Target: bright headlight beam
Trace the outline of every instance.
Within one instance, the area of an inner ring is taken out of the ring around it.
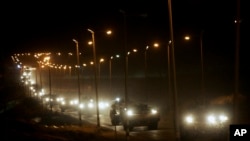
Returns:
[[[153,109],[151,111],[152,114],[156,114],[157,112],[157,110]]]
[[[85,107],[84,104],[80,103],[82,104],[79,104],[79,108],[82,109]]]
[[[132,110],[128,110],[127,113],[128,116],[132,116],[133,115],[133,111]]]
[[[228,120],[228,117],[224,115],[220,115],[219,118],[220,122],[224,122]]]
[[[190,115],[186,117],[185,120],[186,122],[190,124],[194,122],[194,118]]]
[[[217,123],[216,122],[216,119],[214,115],[209,115],[207,118],[208,123],[213,124]]]
[[[88,103],[88,108],[93,108],[94,106],[94,104],[92,103]]]

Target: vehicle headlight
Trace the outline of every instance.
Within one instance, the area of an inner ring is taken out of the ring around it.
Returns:
[[[70,103],[70,105],[77,105],[78,104],[78,100],[71,100]]]
[[[153,109],[151,109],[151,113],[154,114],[158,113],[157,112],[157,110]]]
[[[191,115],[189,115],[185,117],[185,122],[189,124],[195,123],[194,122],[194,117]]]
[[[49,100],[49,98],[45,98],[45,101],[48,102]]]
[[[207,122],[210,124],[216,124],[216,117],[213,115],[208,115],[207,118]]]
[[[63,97],[60,97],[56,98],[56,100],[57,102],[64,101],[64,98]]]
[[[222,114],[217,116],[213,115],[208,115],[207,118],[207,123],[210,124],[224,123],[225,122],[229,119],[228,118],[226,115]]]
[[[109,107],[109,104],[104,102],[100,102],[99,105],[99,106],[101,109],[105,109],[105,108]]]
[[[88,104],[88,108],[93,108],[94,106],[95,105],[91,102],[89,103]]]
[[[226,122],[228,119],[229,118],[225,115],[220,115],[219,118],[220,122]]]
[[[79,103],[79,108],[82,109],[85,107],[83,103],[81,103],[80,105]]]
[[[127,113],[128,116],[132,116],[133,115],[133,111],[132,110],[128,110]]]
[[[61,105],[65,105],[67,103],[65,101],[61,101]]]

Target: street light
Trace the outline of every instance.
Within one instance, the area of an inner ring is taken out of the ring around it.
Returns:
[[[79,62],[79,52],[78,41],[74,39],[73,38],[73,42],[75,42],[76,46],[76,50],[77,64],[77,73],[78,87],[78,102],[81,103],[81,99],[79,98],[81,98],[80,94],[81,96],[80,91],[80,82],[79,73],[80,69],[79,71],[80,67]],[[78,112],[80,123],[81,121],[81,111],[79,108]]]
[[[123,28],[124,32],[124,57],[125,55],[124,60],[125,58],[124,63],[125,61],[124,65],[125,64],[124,70],[125,68],[125,95],[124,93],[125,97],[125,107],[129,106],[128,105],[128,96],[127,92],[128,94],[127,85],[127,74],[128,76],[127,72],[128,68],[127,67],[127,59],[128,61],[127,52],[127,18],[128,16],[124,10],[120,9],[119,12],[122,13],[123,17],[123,24],[124,24],[123,26],[124,30]],[[128,15],[130,16],[145,17],[143,18],[147,17],[147,14],[138,14],[136,15]],[[127,137],[129,136],[129,130],[126,130],[126,139],[127,141]],[[126,122],[127,124],[127,121],[125,118]]]
[[[144,55],[144,62],[145,74],[145,78],[147,78],[147,70],[148,66],[147,59],[147,53],[148,51],[151,47],[147,45],[145,48]],[[158,48],[159,46],[159,44],[158,43],[154,43],[153,46],[154,48]]]
[[[114,58],[114,56],[111,56],[109,59],[109,72],[110,86],[110,95],[112,95],[112,61]],[[116,56],[115,54],[115,58],[119,58],[121,56],[117,54]]]
[[[39,66],[39,75],[40,85],[41,89],[43,87],[42,82],[42,67],[43,67],[41,62],[38,62]]]
[[[203,58],[203,35],[204,31],[202,30],[200,33],[200,40],[199,38],[200,42],[200,56],[201,70],[201,93],[202,99],[205,105],[205,99],[204,88],[205,90],[204,81],[204,65],[203,61],[204,63]],[[186,40],[190,40],[190,36],[185,36],[184,39]]]
[[[126,73],[128,77],[128,60],[129,62],[128,58],[131,53],[135,53],[139,51],[136,49],[132,49],[132,50],[127,52],[126,57]],[[127,103],[129,101],[127,96],[127,101],[128,99]]]
[[[241,5],[240,0],[237,0],[236,9],[237,9],[236,16],[235,25],[236,23],[236,38],[235,55],[235,77],[234,91],[233,98],[233,123],[236,124],[238,123],[238,104],[239,88],[239,72],[240,50],[240,25],[241,21],[240,12]]]
[[[50,66],[51,68],[50,63],[50,57],[49,56],[44,58],[44,63],[45,61],[48,66],[49,74],[49,101],[50,107],[50,111],[52,111],[52,102],[51,101],[52,97],[51,94],[52,96],[51,91],[51,71]]]
[[[171,59],[170,61],[171,58],[170,53],[170,49],[171,45],[170,47],[171,43],[171,40],[170,40],[167,46],[167,54],[168,60],[167,58],[168,62],[168,92],[170,95],[172,90],[171,85],[171,69],[170,71],[171,63]]]
[[[69,76],[71,76],[71,72],[72,72],[71,69],[72,71],[72,67],[70,65],[69,68]]]
[[[144,69],[145,73],[144,71],[145,75],[145,84],[146,92],[145,90],[146,95],[146,99],[148,103],[149,95],[147,88],[148,88],[147,83],[148,79],[147,81],[147,73],[148,75],[147,71],[148,65],[148,61],[147,57],[148,55],[147,54],[149,53],[147,53],[151,47],[152,46],[148,46],[148,44],[145,48],[144,53],[144,67],[145,71]],[[154,48],[158,48],[159,46],[159,44],[158,43],[154,43],[153,46]]]
[[[104,60],[103,58],[100,58],[98,65],[98,77],[100,82],[101,74],[100,75],[101,72],[101,63],[105,61]]]
[[[92,37],[93,52],[94,64],[94,68],[95,76],[94,74],[95,80],[95,86],[96,100],[96,104],[97,120],[97,127],[100,127],[100,122],[99,111],[99,107],[98,103],[99,104],[98,89],[97,74],[97,64],[96,55],[95,42],[95,38],[94,31],[90,29],[86,29],[91,33]]]
[[[172,11],[172,4],[171,0],[168,0],[169,19],[169,23],[171,44],[171,50],[172,48],[171,53],[172,58],[173,72],[173,80],[174,92],[173,90],[174,94],[174,107],[175,117],[174,115],[175,122],[175,126],[176,140],[179,141],[180,139],[180,134],[179,119],[180,121],[179,115],[178,98],[177,90],[177,86],[176,71],[175,60],[174,43],[174,37],[173,28]]]

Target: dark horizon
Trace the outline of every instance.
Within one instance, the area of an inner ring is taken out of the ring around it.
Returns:
[[[83,5],[78,3],[69,2],[53,3],[31,3],[28,5],[17,3],[17,5],[10,3],[5,4],[9,11],[2,11],[3,22],[2,29],[3,33],[1,52],[2,60],[10,59],[10,56],[15,53],[34,52],[70,52],[75,53],[75,45],[72,41],[73,38],[79,41],[80,52],[90,59],[92,55],[91,49],[86,43],[92,38],[86,28],[90,28],[95,31],[97,52],[98,56],[107,58],[112,55],[124,53],[124,29],[127,34],[127,45],[128,49],[137,48],[142,53],[147,45],[152,45],[153,41],[161,43],[161,49],[162,57],[160,61],[154,62],[156,66],[162,65],[165,70],[167,61],[166,56],[162,53],[166,52],[166,47],[169,40],[169,29],[168,6],[167,1],[160,0],[158,1],[135,1],[107,2],[100,3],[95,1],[87,2]],[[212,79],[220,78],[229,83],[228,88],[232,90],[234,86],[236,35],[236,25],[234,22],[237,12],[236,1],[227,2],[223,1],[216,2],[206,1],[198,2],[194,0],[184,1],[172,1],[175,52],[177,72],[190,74],[187,80],[192,79],[193,74],[198,77],[200,76],[193,72],[199,72],[200,66],[200,33],[204,30],[203,37],[204,69],[207,78],[211,78],[211,83],[213,83]],[[246,35],[249,33],[249,18],[247,17],[246,4],[241,2],[240,46],[240,89],[245,92],[249,91],[248,85],[249,79],[249,71],[247,50],[249,43]],[[109,37],[104,36],[102,32],[110,27],[113,31],[113,35]],[[119,10],[125,11],[127,15],[126,27],[124,27],[124,16]],[[182,39],[186,35],[191,35],[191,40],[187,42]],[[14,9],[16,12],[10,13],[8,12]],[[98,3],[103,6],[96,7]],[[159,55],[156,53],[152,58]]]

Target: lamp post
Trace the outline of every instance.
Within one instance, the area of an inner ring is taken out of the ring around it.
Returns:
[[[51,90],[52,92],[51,87],[51,75],[50,62],[48,67],[49,71],[49,90],[50,104],[50,111],[52,111],[52,104],[51,100],[52,96],[52,94]]]
[[[171,84],[171,58],[170,54],[171,40],[170,40],[167,47],[167,51],[168,63],[168,92],[170,95],[172,91]]]
[[[70,65],[69,67],[69,75],[71,78],[71,71],[72,67]]]
[[[39,74],[40,88],[44,87],[42,85],[42,66],[41,62],[38,62],[39,66]]]
[[[125,11],[121,9],[118,11],[121,12],[123,16],[124,36],[124,60],[125,58],[124,63],[125,61],[124,65],[125,64],[124,70],[125,68],[125,95],[124,93],[125,97],[125,107],[129,106],[128,105],[128,96],[127,92],[128,94],[127,89],[127,74],[128,76],[127,72],[128,68],[126,67],[128,67],[128,63],[127,60],[128,62],[127,49],[127,28],[126,30],[127,26],[127,15]],[[136,16],[147,17],[147,14],[142,14],[138,15],[129,15],[132,16]],[[127,141],[127,137],[129,136],[129,130],[126,130],[126,139]],[[127,123],[127,119],[125,119],[126,121],[126,125]]]
[[[149,49],[152,47],[147,45],[145,48],[144,53],[144,69],[145,73],[144,71],[145,75],[145,88],[148,88],[147,83],[148,80],[147,79],[148,75],[147,77],[148,73],[147,70],[148,72],[148,58],[147,60],[148,54],[147,56]],[[146,90],[145,94],[146,92],[146,97],[147,103],[149,98],[148,90]],[[159,44],[158,43],[154,43],[153,46],[154,48],[158,48],[159,46]]]
[[[109,58],[109,73],[110,87],[110,95],[112,95],[112,61],[114,58],[114,56],[112,56]],[[116,58],[119,58],[121,56],[117,54],[118,55],[115,55]]]
[[[176,140],[178,141],[180,140],[180,136],[179,121],[180,120],[179,115],[178,99],[177,90],[177,86],[176,71],[175,64],[174,47],[174,38],[173,29],[172,12],[172,5],[171,0],[168,0],[169,19],[170,30],[171,44],[171,50],[172,48],[171,53],[172,57],[173,73],[173,78],[174,94],[174,103],[175,119],[174,117],[175,121],[175,126]]]
[[[147,45],[145,48],[144,55],[144,67],[145,71],[144,69],[145,73],[145,79],[147,76],[147,67],[148,69],[147,56],[148,56],[147,53],[148,51],[151,47]],[[154,43],[153,46],[154,48],[158,48],[159,46],[159,44],[158,43]]]
[[[240,0],[237,0],[236,8],[237,10],[236,14],[237,14],[235,22],[236,26],[236,38],[235,55],[235,77],[234,75],[235,79],[234,89],[233,100],[233,123],[236,124],[238,123],[238,104],[239,88],[239,67],[240,63],[239,65],[240,57],[240,22],[241,24],[240,10],[241,6],[240,5]]]
[[[48,66],[49,76],[49,101],[50,107],[50,111],[52,111],[52,104],[51,100],[52,96],[51,91],[51,71],[50,66],[51,68],[50,63],[50,57],[49,56],[44,58],[44,62],[46,62]]]
[[[149,46],[146,46],[144,53],[144,62],[145,74],[145,78],[147,78],[147,52],[149,48]]]
[[[80,69],[79,71],[80,67],[79,62],[79,52],[78,41],[74,39],[73,38],[73,42],[75,42],[76,46],[76,51],[77,65],[77,75],[78,89],[78,102],[81,103],[81,99],[80,88],[80,80],[79,73]],[[78,113],[78,114],[80,122],[81,122],[81,111],[79,108]]]
[[[125,66],[124,65],[125,73],[125,91],[124,93],[125,107],[129,106],[128,105],[128,101],[127,103],[128,99],[127,84],[127,79],[128,67],[127,69],[128,65],[128,61],[127,50],[127,29],[126,31],[127,25],[127,17],[126,12],[120,9],[119,13],[120,12],[121,12],[123,16],[124,36],[124,57],[125,61],[124,59],[125,64],[124,62]],[[128,140],[129,132],[128,128],[126,131],[126,140]],[[128,125],[128,121],[127,118],[125,118],[126,126]]]
[[[200,84],[202,100],[202,101],[204,105],[206,101],[205,98],[204,90],[205,92],[204,79],[204,68],[203,53],[203,36],[204,32],[203,29],[200,33],[200,38],[199,36],[200,40],[199,38],[200,46],[200,56],[201,70],[201,86]],[[185,36],[184,39],[186,40],[190,40],[190,36]]]
[[[128,51],[126,55],[126,72],[125,72],[127,75],[128,76],[128,63],[129,63],[129,60],[128,60],[129,58],[128,58],[131,53],[136,53],[138,51],[137,49],[132,49],[132,51]],[[127,102],[129,101],[128,97],[127,97],[127,100],[128,100]],[[128,96],[128,95],[127,95]]]
[[[110,95],[112,95],[112,63],[113,57],[112,55],[109,59],[109,74],[110,88]]]
[[[97,72],[97,66],[96,53],[95,42],[95,38],[94,31],[90,29],[86,29],[91,33],[92,37],[93,52],[94,64],[94,68],[95,76],[94,74],[95,80],[95,85],[96,101],[96,105],[97,121],[97,127],[100,127],[100,123],[99,110],[99,106],[98,102],[99,103],[98,88]]]
[[[205,104],[205,100],[204,87],[204,70],[203,55],[203,32],[205,31],[201,31],[200,38],[200,52],[201,66],[201,96],[202,94],[204,104]]]
[[[105,61],[104,60],[103,58],[100,58],[98,65],[98,79],[100,83],[101,75],[101,63]]]

